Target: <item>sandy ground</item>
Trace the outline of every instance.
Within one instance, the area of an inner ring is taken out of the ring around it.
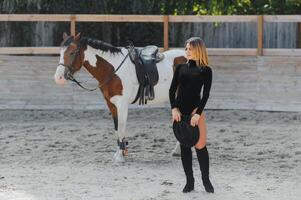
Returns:
[[[179,158],[170,155],[175,143],[171,127],[170,112],[168,108],[130,109],[127,130],[129,134],[129,155],[123,164],[114,163],[112,158],[116,148],[116,137],[113,130],[113,122],[107,110],[82,111],[54,110],[35,111],[9,110],[0,110],[0,200],[96,200],[103,199],[108,200],[131,199],[136,200],[189,199],[228,200],[258,199],[273,200],[281,199],[299,200],[301,195],[301,113],[240,111],[234,110],[222,111],[206,110],[208,129],[208,148],[210,156],[210,163],[211,179],[216,191],[213,195],[206,193],[202,185],[197,160],[194,154],[194,168],[196,180],[195,191],[185,195],[181,191],[184,185],[184,175]]]

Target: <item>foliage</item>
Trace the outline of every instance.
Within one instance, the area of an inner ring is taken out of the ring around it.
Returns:
[[[8,13],[13,14],[144,14],[167,15],[241,15],[274,14],[301,14],[301,0],[84,0],[62,0],[58,1],[48,0],[0,0],[0,13],[4,14]],[[163,27],[161,23],[77,23],[76,28],[85,34],[82,35],[87,35],[98,38],[117,45],[123,46],[128,44],[128,41],[132,41],[135,45],[154,44],[159,46],[163,46],[163,36],[162,38]],[[16,46],[33,46],[42,44],[37,38],[46,38],[45,33],[50,32],[54,33],[52,37],[47,39],[50,45],[59,45],[61,38],[61,33],[69,30],[69,23],[57,22],[52,29],[46,27],[52,22],[45,22],[42,29],[43,33],[39,33],[36,29],[36,22],[24,23],[11,23],[0,23],[0,45]]]
[[[84,1],[80,0],[62,0],[58,1],[48,0],[0,0],[0,9],[1,13],[46,13],[68,13],[72,14],[76,13],[91,14],[160,14],[183,15],[222,15],[245,14],[301,14],[301,0],[121,0],[88,0]]]
[[[170,0],[165,0],[161,2],[161,9],[162,13],[166,14],[183,15],[232,15],[237,14],[235,15],[269,14],[301,14],[301,0],[185,0],[187,1],[176,0],[168,1]]]

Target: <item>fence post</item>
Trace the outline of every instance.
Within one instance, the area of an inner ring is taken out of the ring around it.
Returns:
[[[169,31],[168,27],[169,23],[169,17],[168,15],[164,15],[164,37],[163,36],[164,40],[164,51],[168,50],[169,46],[168,42],[169,38]]]
[[[71,35],[75,36],[76,32],[76,16],[75,15],[71,15],[70,22],[70,31]]]
[[[301,48],[301,22],[298,22],[297,25],[297,43],[296,47],[299,48]]]
[[[263,19],[264,21],[263,15],[259,15],[258,17],[257,24],[257,37],[258,35],[257,40],[258,40],[257,45],[257,56],[262,56],[263,54],[263,24],[264,26],[263,22],[264,23]]]

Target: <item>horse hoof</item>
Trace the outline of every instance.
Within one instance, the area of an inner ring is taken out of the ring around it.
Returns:
[[[119,163],[124,162],[125,162],[124,155],[123,157],[123,152],[124,151],[120,150],[114,154],[114,158],[115,162]]]
[[[180,157],[180,153],[177,148],[176,148],[172,151],[171,156],[176,157]]]
[[[125,162],[125,161],[124,157],[115,157],[115,162],[117,163],[121,163]]]
[[[125,159],[123,158],[115,158],[115,162],[118,163],[124,163],[125,161]]]
[[[171,154],[173,157],[180,157],[180,152],[181,154],[180,148],[180,144],[181,143],[177,142],[174,149],[173,150]]]
[[[174,157],[180,157],[180,154],[176,152],[172,152],[171,155]]]

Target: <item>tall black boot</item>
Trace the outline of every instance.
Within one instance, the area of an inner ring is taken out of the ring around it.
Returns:
[[[206,146],[204,148],[200,149],[196,149],[196,152],[201,171],[203,184],[205,188],[206,192],[210,193],[214,193],[214,189],[210,181],[209,176],[209,155]]]
[[[192,153],[191,148],[180,145],[181,149],[181,159],[184,170],[186,177],[186,184],[184,188],[183,189],[183,193],[192,192],[190,191],[194,190],[194,181],[192,165]]]

